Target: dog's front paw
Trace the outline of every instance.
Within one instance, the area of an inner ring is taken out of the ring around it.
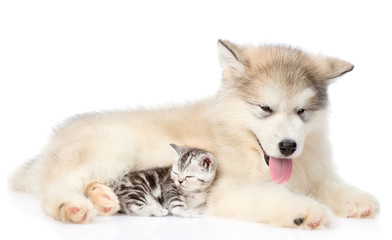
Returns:
[[[297,228],[314,230],[312,229],[323,229],[327,227],[329,223],[331,215],[327,207],[321,204],[314,200],[310,199],[306,199],[303,201],[295,204],[291,204],[285,207],[285,212],[282,212],[282,216],[281,216],[272,223],[279,226]]]
[[[341,193],[340,192],[340,196],[336,196],[336,201],[333,205],[332,208],[334,212],[337,216],[352,218],[372,218],[378,213],[379,209],[379,202],[371,195],[367,193],[353,188]]]
[[[330,219],[330,215],[328,209],[320,204],[315,204],[315,205],[307,207],[300,212],[297,218],[294,219],[292,223],[292,224],[296,225],[293,227],[298,227],[304,229],[322,229],[326,228],[329,223]]]
[[[92,217],[96,214],[94,210],[93,209],[92,204],[87,199],[83,200],[75,200],[61,204],[59,207],[59,214],[60,220],[65,221],[63,222],[78,223],[85,223],[91,221]]]

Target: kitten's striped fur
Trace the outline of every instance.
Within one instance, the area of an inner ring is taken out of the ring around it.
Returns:
[[[174,215],[186,217],[194,217],[200,215],[205,205],[207,192],[215,177],[216,167],[214,156],[210,153],[201,149],[171,144],[171,147],[177,152],[172,167],[158,168],[142,171],[128,173],[118,181],[111,186],[120,201],[121,211],[131,215],[148,216],[163,216],[170,213]]]

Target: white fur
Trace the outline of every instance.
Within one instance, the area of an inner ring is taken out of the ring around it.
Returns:
[[[302,151],[304,144],[306,133],[311,130],[313,124],[318,124],[312,121],[310,122],[305,122],[298,116],[297,111],[299,109],[305,107],[308,100],[316,94],[311,89],[307,88],[292,97],[287,96],[278,89],[271,87],[263,87],[260,92],[260,106],[266,105],[270,106],[273,112],[270,116],[262,116],[266,114],[258,106],[254,106],[252,110],[256,116],[256,118],[247,117],[248,121],[248,128],[254,132],[260,141],[264,149],[269,156],[280,157],[285,157],[279,152],[278,143],[287,139],[292,140],[297,143],[297,151],[290,157],[295,158],[299,156]]]

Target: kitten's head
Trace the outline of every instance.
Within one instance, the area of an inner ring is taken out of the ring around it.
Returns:
[[[182,190],[187,191],[194,191],[203,190],[209,186],[213,181],[215,177],[216,171],[216,165],[215,160],[213,154],[207,151],[201,149],[188,147],[189,146],[178,146],[174,144],[169,144],[176,153],[173,164],[172,168],[171,177],[177,186],[179,186]]]

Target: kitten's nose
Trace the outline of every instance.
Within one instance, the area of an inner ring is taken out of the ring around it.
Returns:
[[[181,185],[184,181],[185,180],[178,180],[179,184]]]

